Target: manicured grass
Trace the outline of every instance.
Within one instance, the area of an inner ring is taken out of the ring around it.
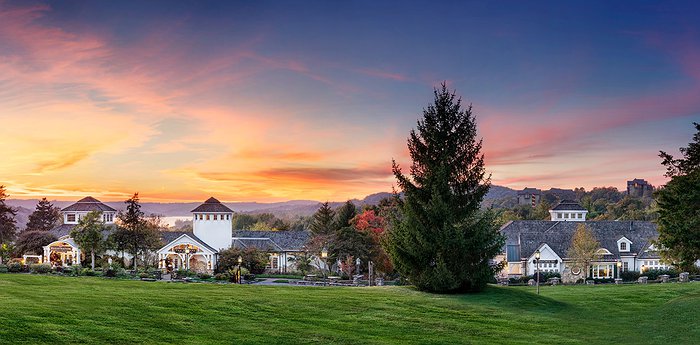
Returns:
[[[615,343],[636,344],[697,344],[700,337],[700,283],[609,286],[569,286],[543,287],[539,297],[528,287],[489,287],[485,293],[468,295],[435,295],[418,292],[406,287],[357,288],[194,284],[114,280],[94,277],[64,277],[17,274],[0,274],[0,343],[106,343],[231,344],[235,343],[286,344],[298,343],[383,344],[601,344]]]

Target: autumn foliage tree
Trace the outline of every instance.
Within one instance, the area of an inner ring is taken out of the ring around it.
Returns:
[[[410,132],[408,147],[412,162],[409,176],[404,175],[400,167],[394,162],[393,171],[404,197],[400,202],[400,214],[392,219],[392,224],[386,240],[386,247],[396,270],[420,290],[442,292],[478,291],[483,289],[501,267],[493,262],[493,258],[501,252],[504,241],[491,213],[480,211],[480,205],[490,186],[490,178],[485,175],[484,158],[481,152],[482,143],[477,138],[476,120],[470,106],[462,109],[461,100],[443,84],[440,88],[434,90],[434,102],[424,109],[422,119],[418,121],[417,129]]]
[[[591,262],[598,258],[597,250],[599,249],[601,245],[591,230],[584,224],[579,224],[572,238],[570,246],[567,255],[571,263],[572,268],[577,267],[583,272],[585,277],[588,277],[588,273]]]

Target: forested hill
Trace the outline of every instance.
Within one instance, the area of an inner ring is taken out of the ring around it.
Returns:
[[[247,202],[224,203],[236,212],[256,214],[260,213],[271,213],[280,218],[286,218],[296,216],[309,216],[315,212],[323,201],[305,200],[293,200],[289,201],[269,203]],[[202,203],[197,202],[191,203],[162,203],[142,202],[142,210],[147,214],[156,214],[164,216],[189,216],[191,210]],[[20,229],[24,228],[28,216],[34,209],[39,200],[35,199],[22,200],[16,199],[10,199],[6,202],[11,206],[19,208],[17,220]],[[493,185],[485,199],[501,199],[515,196],[517,192],[509,188]],[[357,205],[377,205],[379,201],[392,195],[386,191],[365,196],[365,198],[351,200]],[[108,205],[118,210],[124,209],[124,202],[104,202]],[[55,206],[63,208],[75,202],[74,201],[51,201]],[[340,206],[344,201],[329,202],[332,208]]]

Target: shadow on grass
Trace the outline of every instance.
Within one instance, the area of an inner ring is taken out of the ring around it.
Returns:
[[[480,305],[501,307],[507,309],[517,309],[525,311],[532,311],[555,312],[573,308],[573,306],[565,302],[541,295],[537,295],[534,291],[525,291],[527,290],[495,286],[488,286],[485,290],[479,293],[474,293],[457,295],[453,295],[455,299],[463,303]]]

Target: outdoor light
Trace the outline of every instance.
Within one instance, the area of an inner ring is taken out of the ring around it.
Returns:
[[[539,295],[540,290],[539,287],[539,268],[540,252],[538,249],[535,253],[536,265],[536,271],[537,273],[536,278],[537,294]]]
[[[328,252],[326,248],[324,247],[321,252],[321,257],[325,259],[326,258],[328,257]]]
[[[239,265],[242,263],[242,257],[240,256],[238,256],[237,261]]]

